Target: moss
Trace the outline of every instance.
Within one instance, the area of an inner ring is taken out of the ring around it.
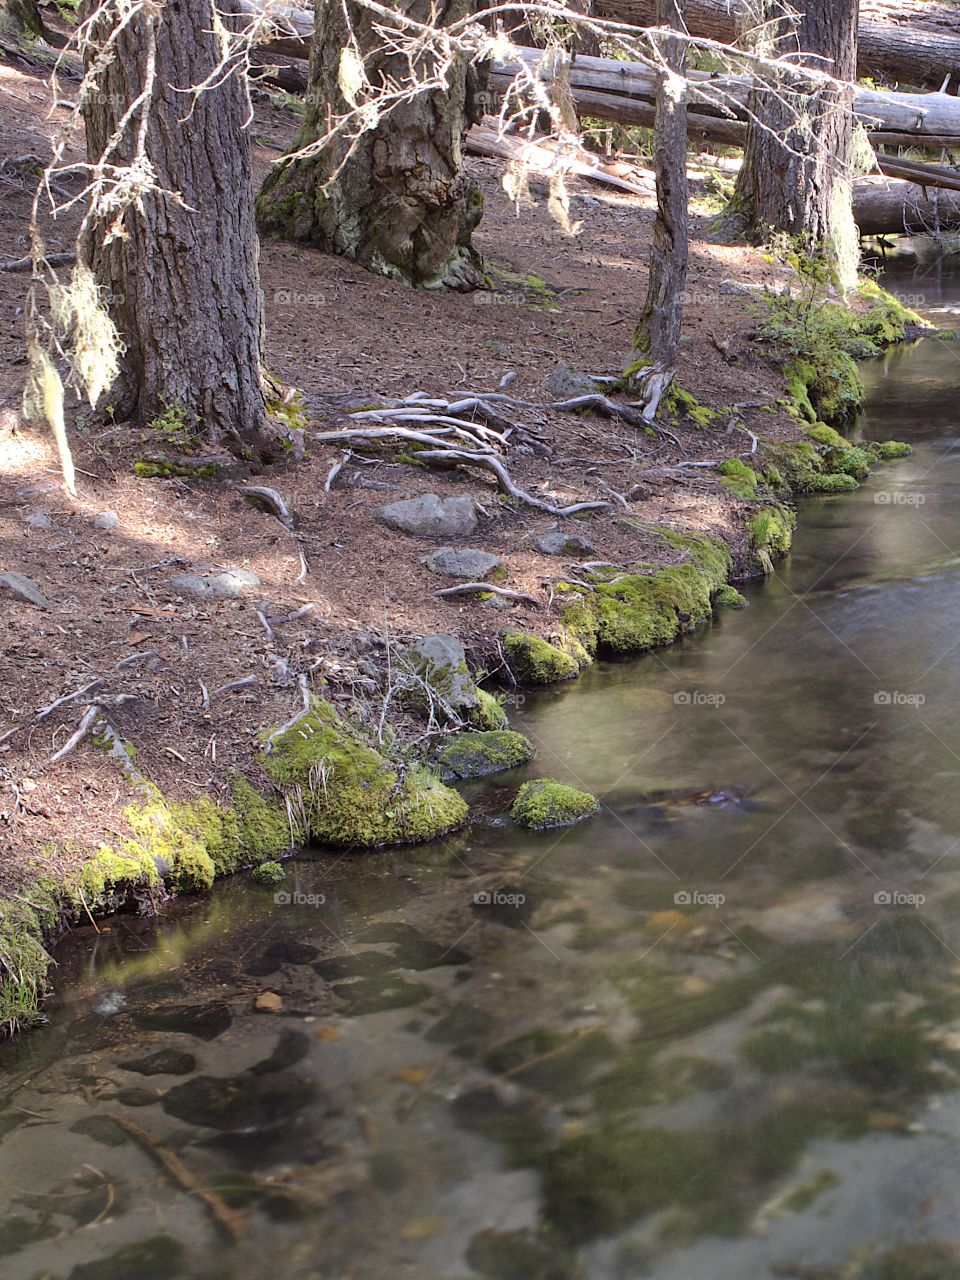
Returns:
[[[204,892],[211,888],[215,877],[214,863],[195,824],[184,817],[185,806],[169,807],[157,791],[151,798],[126,808],[124,816],[134,835],[133,848],[146,852],[159,867],[164,878],[176,893]]]
[[[599,812],[599,801],[590,794],[552,780],[543,779],[523,783],[511,809],[511,816],[518,825],[539,831],[572,825]]]
[[[714,608],[725,608],[742,609],[748,607],[748,602],[741,592],[729,585],[723,585],[715,594],[713,600]]]
[[[756,496],[758,484],[758,476],[752,468],[738,459],[728,459],[722,463],[718,469],[721,478],[720,483],[730,492],[740,498],[749,499]]]
[[[844,451],[850,448],[849,444],[841,434],[834,428],[819,422],[817,422],[805,428],[805,434],[816,443],[827,448]]]
[[[508,717],[503,705],[497,697],[485,690],[476,688],[477,705],[470,714],[470,722],[477,730],[492,731],[506,729],[509,723]]]
[[[572,656],[549,642],[532,634],[515,632],[504,637],[503,648],[506,659],[514,675],[520,682],[535,685],[546,685],[573,678],[579,674],[579,664]]]
[[[438,763],[445,778],[478,778],[517,767],[530,761],[536,753],[533,744],[521,734],[507,730],[461,733],[454,735],[446,741],[438,756]]]
[[[46,880],[31,886],[30,901],[0,898],[0,1031],[10,1032],[22,1026],[31,1024],[38,1017],[40,1002],[46,991],[46,976],[52,960],[44,945],[44,939],[56,937],[60,924],[59,887]]]
[[[871,463],[875,460],[874,456],[865,449],[856,446],[846,449],[835,465],[836,472],[853,477],[858,480],[864,479],[869,473]]]
[[[891,441],[873,442],[870,446],[879,460],[885,461],[903,458],[912,454],[912,447],[905,442],[890,440]]]
[[[68,882],[64,887],[64,897],[71,907],[103,910],[114,909],[133,891],[158,892],[162,886],[161,877],[155,861],[145,850],[129,841],[120,854],[107,845],[101,846],[96,855],[84,864],[76,880]]]
[[[619,1231],[648,1213],[678,1205],[696,1206],[713,1193],[724,1175],[721,1162],[709,1159],[704,1142],[695,1135],[658,1129],[631,1129],[623,1125],[609,1126],[566,1140],[543,1158],[544,1216],[560,1236],[571,1243],[582,1243],[599,1235]]]
[[[183,463],[174,463],[169,461],[149,460],[141,460],[135,462],[133,468],[134,474],[141,478],[160,479],[180,478],[211,479],[218,477],[221,472],[220,466],[211,463],[193,466]]]
[[[286,876],[284,868],[276,861],[269,860],[259,864],[252,872],[252,878],[261,884],[272,885],[282,882]]]
[[[230,792],[237,821],[240,855],[245,864],[259,865],[296,844],[302,839],[302,834],[294,824],[285,804],[277,800],[264,797],[241,775],[234,775],[230,781]]]
[[[834,472],[817,477],[816,481],[810,488],[810,492],[829,493],[851,492],[859,488],[859,482],[852,476],[844,473]]]
[[[783,555],[789,551],[792,541],[792,535],[796,522],[796,517],[786,508],[778,506],[765,508],[748,521],[748,528],[755,545],[766,549],[773,554]]]
[[[565,626],[588,648],[618,655],[638,652],[674,642],[678,635],[713,616],[712,596],[725,582],[731,566],[729,550],[722,540],[684,534],[671,530],[659,530],[659,534],[674,550],[681,551],[688,559],[687,563],[667,567],[650,574],[618,575],[608,582],[598,581],[594,591],[563,608],[561,616]]]
[[[673,383],[668,390],[666,397],[666,410],[672,421],[689,421],[699,428],[708,428],[718,417],[722,416],[723,410],[714,410],[703,404],[690,392]],[[646,361],[638,367],[643,367],[650,362]]]
[[[775,468],[786,486],[793,492],[800,493],[808,491],[815,487],[817,479],[823,468],[823,459],[812,443],[805,441],[786,443],[775,441],[764,441],[762,448],[762,456],[767,465],[768,473],[771,466]]]
[[[433,839],[462,825],[468,812],[462,797],[442,784],[438,777],[422,765],[405,766],[392,761],[364,742],[327,701],[314,698],[308,713],[280,734],[268,735],[273,752],[266,757],[267,769],[274,781],[289,792],[293,806],[302,812],[305,835],[319,842],[344,846],[365,847]]]

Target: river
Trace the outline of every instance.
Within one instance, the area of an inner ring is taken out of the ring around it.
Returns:
[[[519,700],[510,718],[539,748],[529,769],[469,787],[479,820],[447,843],[357,859],[319,850],[293,861],[279,891],[238,878],[151,921],[124,916],[76,932],[61,944],[47,1023],[0,1052],[0,1269],[6,1280],[347,1278],[441,1280],[768,1280],[946,1280],[960,1276],[960,686],[960,343],[925,340],[869,364],[865,439],[909,439],[913,456],[876,469],[858,493],[803,501],[794,550],[770,581],[745,588],[750,606],[636,662],[598,664],[577,682]],[[518,781],[537,774],[575,783],[603,797],[601,817],[558,835],[522,834],[504,816]],[[950,324],[960,282],[894,267],[887,280]]]

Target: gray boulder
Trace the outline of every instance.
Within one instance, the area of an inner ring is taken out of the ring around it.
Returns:
[[[536,538],[536,545],[541,552],[548,555],[563,556],[570,558],[581,558],[596,554],[596,549],[588,539],[581,535],[557,530],[542,535]]]
[[[562,362],[548,375],[544,382],[545,389],[557,402],[581,396],[596,394],[597,386],[591,378]]]
[[[8,571],[0,575],[0,586],[4,587],[15,596],[40,608],[48,609],[52,607],[36,583],[24,575],[16,571]]]
[[[454,578],[464,581],[482,581],[497,570],[502,563],[500,557],[480,549],[466,548],[442,547],[420,559],[431,572],[441,576]]]
[[[464,647],[456,635],[436,634],[416,640],[405,652],[403,660],[408,671],[419,676],[453,712],[464,716],[475,710],[479,703],[476,686],[468,668]]]
[[[207,598],[228,598],[241,596],[248,590],[261,585],[261,580],[254,572],[238,568],[229,568],[219,572],[205,572],[201,573],[189,572],[177,574],[171,580],[173,586],[182,591]]]
[[[467,495],[443,499],[436,494],[429,493],[419,497],[395,502],[378,509],[375,514],[378,519],[389,527],[413,536],[443,538],[467,537],[473,533],[478,525],[474,501]]]

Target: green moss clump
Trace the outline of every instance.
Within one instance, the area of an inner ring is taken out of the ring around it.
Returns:
[[[298,843],[303,838],[285,804],[278,800],[266,798],[239,774],[230,779],[230,791],[237,822],[240,856],[243,863],[256,865],[273,858],[279,853]]]
[[[513,632],[504,637],[503,648],[506,659],[515,676],[520,682],[533,685],[546,685],[573,678],[579,674],[580,665],[572,656],[549,642],[529,633]]]
[[[746,499],[754,498],[757,494],[758,476],[752,468],[738,459],[728,459],[722,463],[718,469],[721,478],[720,483],[730,492],[738,497]]]
[[[796,516],[787,509],[779,505],[762,509],[748,521],[748,527],[755,547],[765,550],[771,555],[785,555],[789,550],[792,543],[793,530],[796,524]]]
[[[366,847],[434,839],[462,825],[468,812],[466,802],[423,765],[403,766],[391,761],[362,740],[328,702],[314,698],[307,714],[281,733],[268,736],[272,751],[266,758],[267,769],[274,781],[291,792],[291,802],[303,815],[305,834],[319,842],[343,846]]]
[[[524,783],[518,793],[511,810],[511,816],[518,825],[539,831],[572,825],[599,812],[599,801],[590,794],[552,780],[543,779]]]
[[[890,440],[891,441],[873,442],[870,447],[876,455],[879,460],[885,461],[903,458],[913,453],[912,446],[905,442]]]
[[[609,581],[598,580],[594,590],[565,606],[561,614],[565,627],[589,650],[620,654],[634,653],[671,643],[683,632],[712,617],[712,596],[725,583],[731,567],[730,552],[722,540],[664,529],[658,531],[664,542],[687,558],[687,563],[669,566],[650,574],[619,574]]]
[[[438,763],[445,778],[478,778],[517,767],[530,761],[536,753],[533,744],[521,734],[507,730],[459,733],[446,740],[438,755]]]
[[[156,862],[146,851],[129,841],[122,852],[117,852],[109,846],[102,845],[94,857],[84,863],[76,880],[64,885],[64,899],[75,912],[81,909],[102,910],[116,909],[132,891],[146,891],[152,894],[160,890],[162,881]]]
[[[501,702],[494,695],[483,689],[476,688],[477,705],[470,714],[470,723],[479,730],[492,731],[507,729],[509,722],[507,714]]]
[[[666,394],[666,411],[673,422],[684,420],[689,421],[699,428],[708,428],[718,417],[722,416],[722,410],[714,410],[703,404],[690,392],[673,383]],[[638,367],[643,368],[650,361],[643,361]]]
[[[196,825],[184,817],[187,806],[169,806],[157,792],[146,801],[127,807],[124,816],[134,835],[135,846],[144,851],[154,860],[164,878],[177,893],[195,893],[208,891],[212,886],[215,876],[215,866]]]
[[[45,878],[31,885],[31,901],[9,898],[0,898],[0,1032],[11,1032],[36,1020],[39,1014],[40,1001],[46,992],[46,976],[52,960],[44,945],[44,939],[55,937],[60,927],[60,893],[58,885]]]
[[[619,1231],[646,1214],[669,1207],[700,1204],[714,1194],[723,1175],[721,1162],[712,1159],[697,1136],[658,1129],[631,1129],[624,1125],[610,1125],[566,1140],[543,1158],[544,1214],[553,1228],[568,1242],[580,1244],[600,1235]]]
[[[849,444],[841,434],[834,428],[823,423],[817,422],[805,428],[805,434],[819,445],[838,450],[842,452],[850,448]]]
[[[850,492],[859,488],[859,483],[854,476],[839,472],[831,472],[818,477],[815,484],[811,486],[811,492],[830,493]]]
[[[261,863],[253,869],[252,876],[258,883],[268,885],[278,884],[285,879],[286,873],[283,867],[276,861],[269,860]]]
[[[714,595],[713,602],[715,608],[725,608],[742,609],[748,607],[748,602],[742,593],[732,586],[724,584]]]
[[[169,461],[147,460],[139,460],[134,463],[133,470],[135,475],[141,478],[156,479],[184,478],[201,479],[213,479],[220,475],[221,467],[215,463],[193,466],[182,463],[174,463]]]
[[[811,490],[815,485],[817,478],[823,469],[823,460],[813,444],[805,440],[794,443],[784,443],[777,441],[765,441],[762,447],[762,455],[767,464],[767,473],[773,465],[787,487],[793,492],[799,493]]]
[[[864,479],[869,473],[871,463],[875,460],[874,456],[865,449],[855,446],[846,450],[836,464],[836,471],[853,477],[858,480]]]

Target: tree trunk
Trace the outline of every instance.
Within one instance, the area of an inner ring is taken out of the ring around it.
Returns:
[[[416,287],[468,290],[484,286],[482,263],[470,240],[482,211],[482,193],[462,173],[462,141],[466,127],[478,118],[475,74],[459,57],[447,74],[447,89],[424,92],[398,106],[357,140],[350,154],[350,139],[339,134],[327,148],[307,158],[276,166],[266,181],[256,204],[261,232],[313,244],[324,250],[355,260],[371,270]],[[354,0],[323,0],[317,5],[315,34],[311,52],[306,117],[297,150],[312,143],[324,132],[328,115],[341,116],[352,110],[341,86],[341,55],[346,48],[356,49],[364,60],[367,83],[357,96],[371,101],[390,78],[403,82],[410,72],[405,59],[382,54],[383,39],[375,29],[382,20]],[[470,0],[403,0],[403,11],[414,18],[442,26],[468,14]]]
[[[659,72],[654,131],[654,166],[656,178],[657,208],[651,251],[647,295],[635,335],[635,348],[654,363],[642,371],[640,386],[644,418],[654,420],[663,394],[672,382],[678,355],[688,257],[688,194],[686,164],[687,127],[686,46],[682,40],[668,39],[660,42],[658,50],[666,66]],[[685,0],[657,0],[657,24],[683,32]]]
[[[956,8],[932,4],[927,1],[905,5],[898,0],[896,4],[862,3],[860,7],[857,72],[861,78],[873,78],[921,87],[939,87],[949,74],[954,93],[960,80],[960,38]],[[688,0],[688,26],[692,35],[732,44],[737,38],[737,17],[748,9],[745,0]],[[655,21],[656,0],[597,0],[595,9],[601,16],[639,25],[652,25]]]
[[[40,13],[37,0],[5,0],[5,11],[13,26],[14,30],[34,38],[43,39],[46,34],[44,23]]]
[[[770,228],[797,238],[808,251],[825,254],[849,278],[852,254],[855,275],[856,233],[853,225],[847,168],[853,129],[852,90],[841,87],[815,89],[801,77],[791,83],[758,87],[752,97],[752,113],[742,167],[735,190],[734,205],[755,233],[765,236]],[[797,63],[823,67],[823,58],[829,59],[829,69],[839,80],[850,81],[855,77],[857,0],[806,0],[801,9],[801,21],[795,37],[803,54],[818,55],[820,60],[800,58]],[[794,43],[791,24],[775,18],[781,10],[777,0],[762,0],[772,35],[783,40],[777,51],[782,54]]]
[[[937,239],[943,234],[960,230],[960,193],[918,186],[908,181],[873,177],[859,179],[854,183],[853,194],[854,212],[861,235],[894,235],[905,234],[928,235]]]
[[[109,394],[116,417],[143,425],[170,412],[192,438],[241,449],[245,456],[261,456],[267,445],[267,420],[261,376],[263,313],[252,193],[248,93],[243,75],[230,75],[194,98],[181,90],[201,84],[220,63],[224,33],[210,0],[164,0],[140,10],[118,37],[114,54],[98,75],[97,91],[84,96],[83,111],[89,160],[98,163],[128,105],[138,97],[145,83],[151,27],[156,40],[156,71],[144,150],[161,189],[126,207],[116,227],[116,213],[104,208],[85,236],[80,251],[107,295],[110,313],[125,346],[119,376]],[[126,166],[136,155],[137,113],[110,160]],[[126,10],[119,0],[105,6],[94,37],[98,47]],[[95,0],[86,0],[83,20],[95,9]],[[96,56],[96,48],[86,51],[87,70]]]

